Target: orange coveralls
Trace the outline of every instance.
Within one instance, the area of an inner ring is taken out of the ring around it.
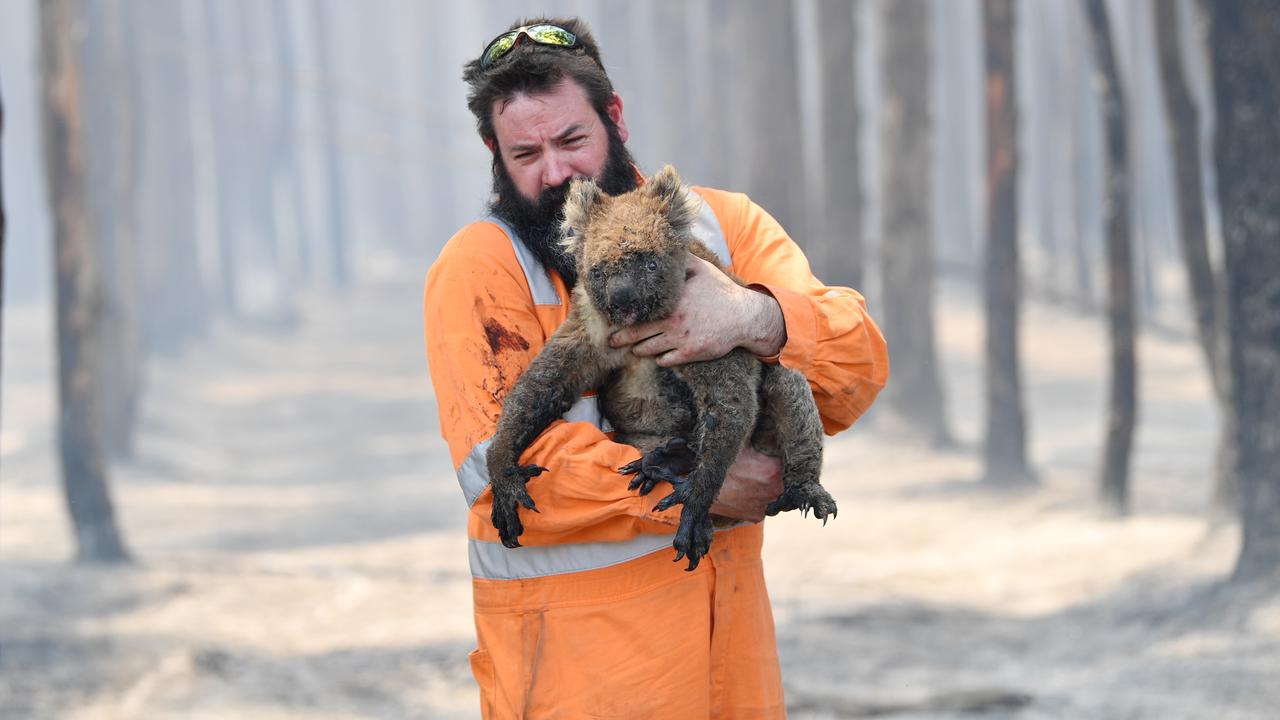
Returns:
[[[522,549],[504,549],[491,522],[484,454],[500,414],[502,398],[568,313],[569,295],[557,274],[545,271],[500,223],[491,219],[468,224],[447,243],[428,273],[424,298],[427,353],[444,436],[470,508],[468,530],[478,648],[470,656],[485,718],[785,718],[773,620],[761,568],[762,524],[743,524],[718,532],[708,554],[694,572],[686,572],[670,546],[680,507],[654,514],[651,509],[665,491],[639,497],[616,470],[639,456],[635,448],[612,442],[589,396],[537,438],[520,459],[549,469],[527,485],[540,513],[522,510]],[[888,378],[887,347],[857,291],[823,285],[812,275],[804,255],[774,219],[744,195],[694,187],[704,201],[705,243],[730,259],[735,274],[770,292],[782,307],[788,338],[776,361],[802,372],[809,380],[828,435],[845,429],[868,408]]]

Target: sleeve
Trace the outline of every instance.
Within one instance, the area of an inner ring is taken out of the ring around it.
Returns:
[[[450,240],[428,273],[424,294],[424,314],[427,357],[439,412],[441,430],[470,505],[469,532],[476,539],[498,541],[498,536],[490,521],[492,499],[483,456],[501,413],[503,397],[543,346],[546,334],[533,304],[524,274],[504,233],[472,225]],[[527,487],[540,512],[521,511],[525,529],[520,542],[529,545],[627,539],[643,532],[671,533],[679,517],[679,508],[652,514],[658,495],[636,496],[616,469],[640,456],[635,448],[614,442],[592,423],[556,421],[521,456],[521,463],[545,466],[549,471],[530,481]]]
[[[808,379],[828,435],[846,429],[868,409],[889,378],[888,347],[878,327],[867,311],[864,296],[850,288],[825,286],[812,273],[803,252],[773,217],[743,194],[702,191],[720,221],[732,256],[734,273],[757,289],[766,291],[780,303],[788,338],[776,358],[765,358],[801,372]]]

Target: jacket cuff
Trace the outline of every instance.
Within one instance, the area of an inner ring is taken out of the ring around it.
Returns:
[[[772,364],[780,364],[805,374],[812,364],[817,344],[817,316],[809,296],[779,286],[757,283],[749,286],[754,289],[765,291],[777,301],[782,311],[787,338],[779,352],[773,356],[761,357],[761,361]]]

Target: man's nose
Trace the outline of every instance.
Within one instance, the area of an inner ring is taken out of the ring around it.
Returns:
[[[568,160],[557,153],[548,153],[545,159],[542,181],[544,188],[558,187],[573,176],[573,170]]]

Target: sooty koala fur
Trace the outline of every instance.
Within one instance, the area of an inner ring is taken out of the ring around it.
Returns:
[[[661,480],[669,481],[675,490],[656,504],[655,511],[684,504],[674,542],[678,560],[687,555],[691,571],[710,547],[714,530],[710,509],[736,456],[748,440],[763,453],[783,458],[783,493],[768,507],[767,514],[798,508],[824,520],[836,513],[836,503],[819,483],[822,455],[822,423],[807,382],[800,373],[777,365],[767,365],[741,347],[718,359],[662,368],[651,358],[608,346],[610,334],[621,327],[663,319],[674,311],[685,281],[687,253],[692,252],[727,272],[717,257],[691,234],[701,203],[669,165],[636,190],[611,198],[588,179],[573,182],[565,208],[565,245],[577,262],[579,277],[569,315],[506,396],[502,414],[486,458],[493,492],[492,520],[506,546],[516,548],[523,529],[517,506],[537,511],[524,485],[546,468],[519,465],[519,457],[531,442],[589,389],[598,387],[600,407],[616,431],[615,440],[639,447],[644,456],[619,470],[633,477],[629,486],[645,495]]]

